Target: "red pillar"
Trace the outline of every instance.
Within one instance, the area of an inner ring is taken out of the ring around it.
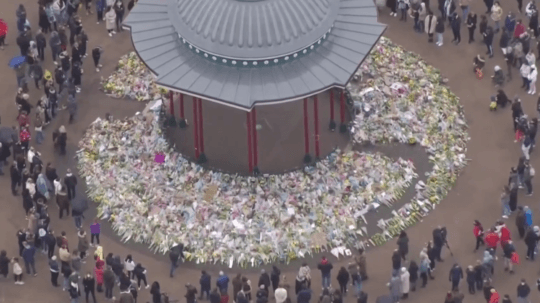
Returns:
[[[253,170],[252,151],[252,136],[251,131],[252,133],[251,118],[251,113],[246,111],[247,134],[248,156],[248,162],[249,172],[250,174]]]
[[[304,139],[305,151],[304,162],[306,163],[310,163],[311,161],[311,157],[309,154],[310,150],[309,143],[309,131],[308,110],[308,102],[307,98],[304,98],[303,110],[304,122]]]
[[[345,91],[343,90],[341,91],[340,100],[340,131],[341,133],[345,133],[347,129],[345,122],[345,110],[346,112],[345,105]]]
[[[258,142],[257,121],[257,115],[256,108],[253,108],[252,113],[252,124],[253,144],[253,166],[255,171],[258,171]]]
[[[314,96],[314,119],[315,139],[315,155],[317,159],[320,157],[319,135],[319,126],[318,107],[318,100],[317,96]]]
[[[336,130],[335,129],[336,125],[334,117],[334,109],[335,111],[334,104],[334,89],[330,89],[329,91],[330,95],[330,118],[329,129],[332,131]]]
[[[198,109],[197,102],[197,98],[193,97],[192,96],[193,102],[193,121],[194,129],[193,127],[194,141],[195,155],[195,159],[199,159],[199,150],[198,125],[198,114],[197,107]]]

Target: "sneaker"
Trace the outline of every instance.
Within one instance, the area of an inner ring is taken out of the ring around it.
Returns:
[[[19,285],[24,285],[26,283],[22,281],[21,282],[20,280]]]
[[[527,196],[532,196],[533,193],[532,192],[527,194],[525,195]]]
[[[100,24],[99,20],[98,22],[97,20],[97,24]]]
[[[145,289],[147,289],[151,286],[149,285],[147,285],[146,284]]]
[[[111,37],[112,37],[112,33],[107,34]]]
[[[55,66],[58,65],[58,62],[55,61],[53,62]]]
[[[96,72],[100,72],[100,69],[98,68],[96,68]]]
[[[508,216],[507,215],[503,215],[502,218],[504,219],[508,219]]]
[[[113,29],[112,34],[116,34],[116,30],[115,32]]]
[[[102,64],[98,64],[98,66],[100,69],[103,65]]]

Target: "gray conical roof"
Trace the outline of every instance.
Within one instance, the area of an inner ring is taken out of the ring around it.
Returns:
[[[262,0],[258,1],[238,0],[140,0],[129,14],[124,24],[131,29],[132,39],[135,49],[143,61],[158,77],[158,84],[181,92],[244,109],[250,109],[257,103],[273,103],[290,101],[310,96],[332,87],[344,87],[384,31],[385,26],[377,22],[377,12],[372,0]]]

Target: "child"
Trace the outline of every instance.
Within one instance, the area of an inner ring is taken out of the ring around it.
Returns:
[[[484,66],[485,66],[485,58],[482,56],[478,54],[473,60],[474,69],[472,70],[476,73],[477,73],[477,69],[478,70],[482,71]]]
[[[13,263],[13,269],[15,284],[19,285],[23,285],[24,283],[22,280],[23,272],[21,266],[20,266],[18,258],[13,258],[11,262]]]
[[[96,67],[96,72],[99,72],[102,66],[99,62],[101,55],[102,52],[103,54],[103,49],[99,46],[92,50],[92,57],[94,61],[95,69]]]
[[[90,245],[93,247],[95,246],[94,243],[94,237],[96,240],[97,245],[101,244],[100,243],[99,239],[100,231],[100,225],[98,222],[99,218],[95,218],[94,223],[90,225],[91,237],[91,241]]]
[[[495,86],[502,86],[504,82],[504,74],[501,68],[498,65],[494,67],[494,74],[492,77],[492,81]]]
[[[490,111],[496,111],[497,109],[497,105],[496,98],[495,96],[491,96],[490,101],[491,99],[490,106]]]

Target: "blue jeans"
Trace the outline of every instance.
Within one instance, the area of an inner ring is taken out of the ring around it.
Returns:
[[[68,278],[67,278],[63,275],[62,274],[63,280],[63,289],[67,290],[69,287],[69,282]]]
[[[325,288],[329,288],[331,283],[331,277],[329,273],[327,274],[323,274],[322,277],[322,287]]]
[[[442,45],[443,41],[443,34],[441,33],[436,33],[437,37],[437,43],[441,43]]]
[[[45,139],[44,136],[43,131],[36,131],[36,142],[37,144],[41,144],[44,140]]]
[[[79,298],[72,298],[71,301],[71,303],[79,303]]]
[[[22,76],[17,76],[17,84],[19,88],[22,87],[25,82],[25,77],[24,75]]]
[[[462,9],[462,20],[465,24],[467,22],[467,18],[469,10],[469,6],[463,6]]]
[[[82,217],[80,216],[74,216],[73,219],[74,217],[75,224],[78,229],[80,229],[82,226]]]
[[[34,260],[30,261],[26,261],[25,259],[25,265],[26,273],[29,274],[30,274],[30,268],[32,269],[32,273],[36,275],[35,262]]]

